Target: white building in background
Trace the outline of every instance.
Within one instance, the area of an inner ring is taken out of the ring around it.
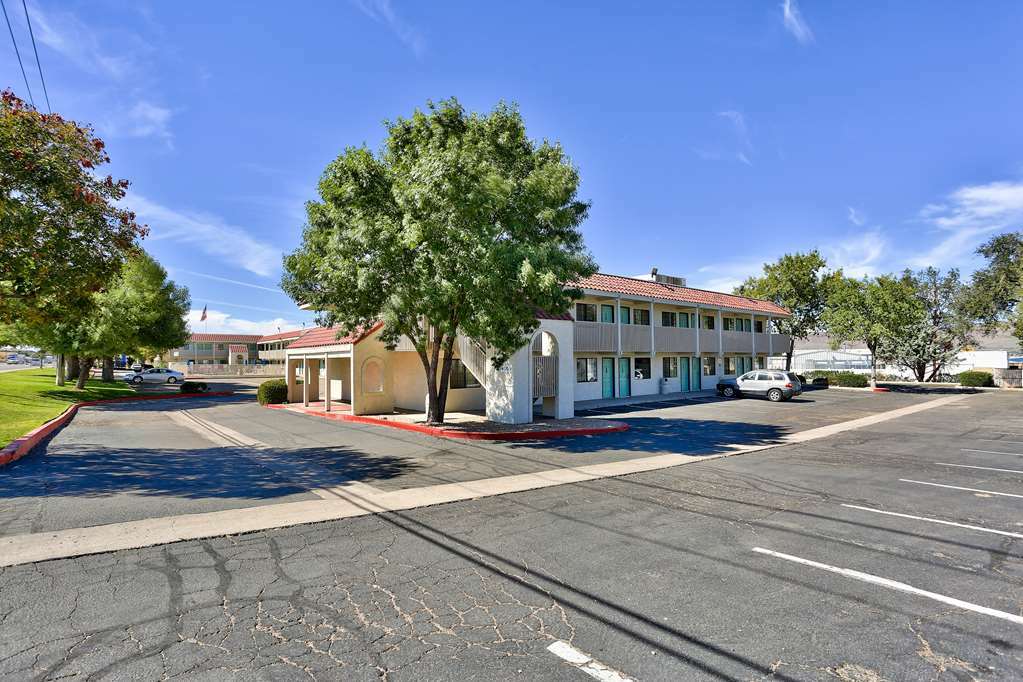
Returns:
[[[719,379],[766,366],[768,357],[788,348],[789,338],[774,331],[774,321],[788,317],[788,311],[767,301],[686,287],[683,278],[660,275],[655,271],[643,278],[598,274],[575,284],[584,293],[568,315],[538,314],[538,327],[531,339],[500,368],[495,368],[486,349],[468,338],[460,337],[454,351],[447,406],[448,411],[484,410],[490,420],[506,423],[527,423],[537,413],[556,418],[572,418],[577,403],[595,400],[689,392],[714,388]],[[389,351],[379,339],[380,324],[362,333],[339,338],[337,330],[318,328],[308,331],[284,348],[290,402],[323,403],[326,410],[337,406],[358,415],[390,413],[396,409],[424,411],[426,400],[426,381],[419,356],[407,339]]]

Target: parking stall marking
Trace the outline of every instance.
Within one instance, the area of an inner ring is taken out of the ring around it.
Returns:
[[[1023,445],[1023,441],[1008,441],[1001,439],[995,439],[981,438],[976,440],[987,442],[991,442],[1000,443],[1011,445]]]
[[[963,468],[994,471],[1023,474],[1023,470],[1018,470],[988,467],[968,465],[956,464],[951,463],[935,462],[936,465]]]
[[[590,676],[602,682],[634,682],[634,680],[624,674],[609,667],[568,643],[559,639],[548,646],[546,649],[570,665],[580,670]]]
[[[755,546],[751,551],[826,571],[890,589],[923,597],[962,609],[1023,625],[1023,616],[1005,612],[918,588],[909,584],[854,570],[835,566]]]
[[[1014,456],[1023,456],[1023,453],[1015,453],[1000,451],[995,451],[976,449],[972,449],[962,448],[961,451],[964,452],[969,452],[987,454],[992,454]]]
[[[950,526],[971,530],[995,534],[1014,538],[1023,539],[1023,534],[986,528],[979,526],[964,524],[926,517],[894,512],[873,508],[856,505],[846,504],[840,505],[847,508],[891,516]]]
[[[909,479],[899,479],[900,482],[912,483],[944,488],[958,490],[966,491],[983,494],[1016,498],[1023,498],[1023,495],[964,487],[930,482],[920,481]]]

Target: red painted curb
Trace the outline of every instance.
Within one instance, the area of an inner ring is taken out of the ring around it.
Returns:
[[[471,432],[454,430],[420,424],[414,424],[371,417],[331,412],[309,410],[302,413],[337,421],[343,421],[389,427],[444,438],[456,439],[513,441],[547,439],[578,436],[598,435],[626,431],[630,428],[628,424],[620,423],[606,427],[541,431]],[[273,409],[288,409],[289,405],[271,404],[264,406]]]
[[[874,392],[878,392],[881,393],[886,392],[890,392],[891,390],[892,389],[881,387],[875,387],[871,390]]]
[[[69,405],[60,415],[13,441],[0,450],[0,467],[17,460],[26,455],[37,445],[54,431],[63,426],[72,418],[80,407],[124,402],[179,398],[233,395],[233,391],[221,391],[217,392],[127,396],[102,400],[85,401]]]

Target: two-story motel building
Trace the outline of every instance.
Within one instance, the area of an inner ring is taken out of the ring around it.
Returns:
[[[555,418],[572,418],[577,402],[685,392],[713,389],[719,379],[766,366],[766,357],[787,351],[790,338],[774,332],[774,321],[789,317],[788,311],[768,301],[686,287],[683,279],[660,275],[655,270],[644,278],[597,274],[575,284],[583,292],[569,315],[538,315],[538,327],[532,339],[499,368],[494,367],[487,350],[469,338],[458,338],[447,403],[448,411],[485,410],[488,419],[506,423],[529,423],[536,412]],[[336,401],[355,414],[391,413],[396,409],[424,411],[427,387],[420,359],[407,339],[388,350],[379,340],[380,326],[340,339],[333,329],[310,329],[284,349],[290,401],[307,403],[323,401],[328,411]]]

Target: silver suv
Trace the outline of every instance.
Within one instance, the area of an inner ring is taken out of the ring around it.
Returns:
[[[801,395],[802,387],[798,378],[794,373],[775,370],[755,370],[733,379],[721,379],[717,384],[717,390],[719,394],[729,398],[747,395],[752,396],[762,396],[773,402],[777,402],[790,399],[794,396]]]

